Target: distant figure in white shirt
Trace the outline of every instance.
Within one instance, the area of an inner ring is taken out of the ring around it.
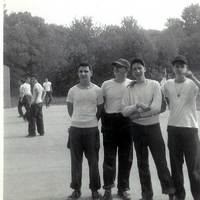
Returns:
[[[32,96],[31,91],[30,79],[31,78],[27,77],[25,83],[23,83],[20,87],[20,97],[22,100],[22,106],[24,106],[26,111],[24,115],[23,113],[23,115],[24,120],[29,120],[30,112],[31,100]]]
[[[52,84],[49,80],[48,82],[48,78],[45,78],[45,82],[43,84],[44,89],[46,93],[45,100],[46,107],[49,107],[52,100],[52,92],[53,92],[52,88]]]
[[[28,133],[27,137],[32,137],[36,136],[36,128],[37,126],[37,131],[41,137],[42,136],[44,135],[44,130],[43,115],[42,111],[43,101],[45,97],[45,92],[42,86],[37,80],[35,77],[32,77],[31,79],[31,83],[33,90],[33,95],[31,103],[30,117],[29,121],[29,125],[28,129],[29,135]]]
[[[19,116],[17,117],[23,117],[23,109],[22,111],[23,104],[22,99],[23,101],[23,92],[22,88],[23,82],[24,81],[20,80],[18,82],[19,89],[19,93],[18,106],[18,110]]]

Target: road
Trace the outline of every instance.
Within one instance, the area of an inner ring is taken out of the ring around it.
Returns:
[[[71,174],[70,169],[71,165],[70,160],[70,153],[66,146],[68,134],[67,130],[70,122],[66,106],[62,105],[54,105],[46,109],[44,106],[43,110],[45,127],[45,135],[32,138],[26,138],[27,132],[27,123],[20,118],[17,118],[17,108],[4,109],[4,200],[65,200],[71,192],[70,185]],[[130,184],[132,199],[137,200],[140,198],[140,186],[136,162],[135,151],[134,156],[130,179]],[[154,194],[154,200],[168,200],[167,196],[161,194],[161,190],[155,166],[150,155],[150,163]],[[81,199],[85,200],[90,198],[91,193],[88,187],[89,183],[88,174],[88,168],[86,160],[84,158],[83,167],[82,195]],[[192,200],[186,167],[184,165],[185,185],[187,193],[187,200]],[[161,123],[163,135],[166,144],[166,120],[168,113],[161,114]],[[102,136],[101,139],[101,143],[99,167],[102,179],[103,147],[102,144]],[[117,190],[113,189],[114,199],[117,199]],[[167,149],[167,160],[169,165],[168,151]],[[103,195],[103,189],[99,190]]]

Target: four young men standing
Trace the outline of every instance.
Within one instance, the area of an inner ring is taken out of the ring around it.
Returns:
[[[144,61],[138,58],[134,59],[131,63],[131,71],[136,80],[134,81],[127,79],[127,73],[130,65],[128,61],[124,59],[120,59],[112,63],[113,66],[114,78],[103,83],[101,89],[91,82],[92,71],[90,66],[85,63],[79,65],[78,73],[80,82],[69,90],[67,98],[68,111],[71,118],[71,126],[69,130],[69,141],[71,154],[72,174],[72,179],[71,186],[74,190],[69,199],[78,199],[81,195],[82,161],[84,152],[89,163],[90,185],[93,199],[99,199],[100,180],[98,166],[99,139],[98,124],[98,120],[101,115],[104,151],[103,176],[105,193],[102,200],[108,200],[112,199],[112,195],[111,190],[114,184],[116,173],[116,156],[118,150],[118,193],[119,197],[126,200],[130,200],[129,187],[129,176],[132,163],[132,138],[136,151],[142,194],[142,200],[153,200],[153,195],[148,158],[148,148],[150,149],[156,166],[163,194],[168,194],[170,200],[185,200],[185,193],[183,185],[183,175],[182,170],[183,158],[185,157],[191,185],[191,189],[194,200],[200,200],[200,149],[196,109],[196,97],[200,87],[200,83],[191,72],[187,74],[188,78],[186,78],[187,62],[184,57],[179,56],[172,62],[175,75],[175,79],[171,79],[166,82],[163,87],[164,93],[168,100],[170,113],[168,125],[168,144],[170,155],[172,179],[168,168],[165,153],[165,145],[162,136],[159,121],[159,115],[161,108],[162,97],[161,90],[159,83],[145,77],[146,70]],[[104,110],[101,114],[101,110],[103,102],[104,97]]]

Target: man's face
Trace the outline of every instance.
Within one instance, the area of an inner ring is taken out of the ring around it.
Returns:
[[[173,66],[173,70],[176,75],[184,75],[187,71],[187,65],[182,62],[175,62]]]
[[[132,66],[132,75],[135,77],[139,77],[144,76],[144,75],[146,71],[146,69],[142,64],[138,63],[134,63]]]
[[[125,76],[126,75],[128,71],[127,71],[126,67],[119,65],[115,65],[117,66],[114,66],[113,70],[115,77],[120,76]]]
[[[92,72],[89,67],[90,66],[80,66],[78,70],[78,75],[80,80],[90,80],[91,76],[92,76]]]
[[[46,77],[45,82],[48,82],[48,79]]]

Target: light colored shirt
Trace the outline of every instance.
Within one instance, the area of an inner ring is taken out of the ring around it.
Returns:
[[[129,112],[129,109],[131,109],[136,106],[136,104],[140,103],[150,107],[150,111],[146,111],[145,113],[141,113],[142,118],[131,120],[135,123],[142,125],[150,125],[154,124],[159,123],[159,114],[161,107],[161,102],[162,98],[160,85],[159,82],[153,80],[147,79],[146,78],[145,83],[139,84],[137,83],[130,87],[127,87],[126,91],[122,100],[122,114],[126,116],[126,112]]]
[[[121,82],[117,82],[113,79],[111,79],[104,82],[103,83],[101,89],[102,87],[102,91],[105,101],[104,106],[106,113],[120,113],[121,111],[121,104],[124,93],[128,84],[130,84],[131,80],[130,79],[126,79],[124,82],[120,83]]]
[[[98,121],[96,116],[97,110],[97,105],[103,104],[103,99],[102,92],[101,88],[94,84],[92,84],[91,87],[82,89],[78,87],[78,85],[73,86],[69,91],[67,97],[66,101],[73,104],[73,111],[71,119],[71,126],[82,128],[97,127],[98,125]]]
[[[19,97],[22,98],[23,98],[24,94],[23,87],[24,86],[20,85],[19,90]]]
[[[31,96],[32,95],[31,92],[31,88],[30,84],[25,82],[26,83],[23,83],[20,87],[21,92],[22,96],[28,95]]]
[[[44,89],[41,85],[41,84],[37,82],[33,87],[33,101],[37,104],[38,103],[42,103],[43,102],[42,98]]]
[[[170,126],[181,127],[198,128],[198,124],[196,106],[196,99],[199,90],[195,83],[191,80],[191,79],[187,78],[186,79],[183,83],[176,83],[174,79],[170,79],[165,83],[164,88],[164,95],[168,98],[169,102],[169,109],[170,113],[169,114],[168,125]]]
[[[51,87],[52,83],[49,81],[45,82],[44,81],[43,86],[45,91],[47,92],[51,91]]]

